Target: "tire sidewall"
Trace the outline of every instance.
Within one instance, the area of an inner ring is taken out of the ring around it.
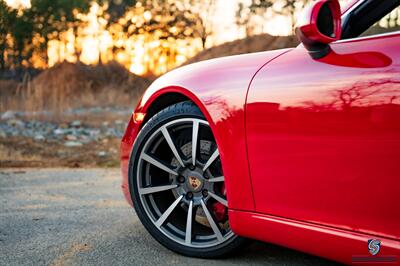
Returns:
[[[195,248],[186,246],[175,242],[161,232],[153,223],[148,216],[141,202],[140,196],[138,192],[137,181],[137,171],[139,156],[144,145],[153,133],[162,126],[171,121],[183,118],[194,118],[206,120],[198,107],[190,102],[183,102],[171,106],[164,109],[152,117],[143,127],[140,131],[134,143],[131,153],[129,164],[128,178],[131,197],[136,212],[140,220],[144,226],[157,241],[166,247],[178,253],[188,256],[206,258],[215,258],[223,256],[235,250],[244,240],[236,235],[235,235],[226,241],[216,246],[204,248]]]

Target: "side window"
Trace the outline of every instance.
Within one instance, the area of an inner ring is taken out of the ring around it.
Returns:
[[[367,36],[379,34],[392,32],[396,31],[400,31],[400,6],[399,6],[393,10],[370,27],[359,36]]]

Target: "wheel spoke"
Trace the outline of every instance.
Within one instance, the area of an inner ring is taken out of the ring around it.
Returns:
[[[218,226],[215,222],[211,214],[208,209],[203,200],[201,200],[201,204],[208,221],[213,231],[217,237],[217,238],[219,241],[223,241],[223,239],[224,239]]]
[[[218,177],[213,178],[209,179],[208,178],[208,182],[223,182],[224,180],[224,176],[220,176]]]
[[[215,160],[219,155],[219,152],[217,148],[206,163],[203,168],[203,171],[205,171]]]
[[[193,205],[193,201],[190,201],[190,203],[188,209],[187,219],[186,228],[185,243],[187,244],[191,244],[192,232],[192,217]]]
[[[195,165],[196,163],[197,145],[198,140],[199,122],[195,120],[196,121],[193,121],[192,141],[192,164]]]
[[[159,168],[160,169],[177,176],[178,174],[177,172],[160,162],[154,158],[150,156],[145,153],[142,153],[141,158],[151,164]]]
[[[157,227],[161,227],[161,226],[173,211],[180,202],[182,200],[183,196],[182,194],[181,196],[176,199],[168,208],[160,217],[156,222],[155,224]]]
[[[209,195],[216,200],[225,206],[228,207],[227,200],[219,196],[218,195],[211,192],[208,192]]]
[[[138,204],[142,204],[146,216],[150,219],[153,229],[162,233],[174,243],[191,248],[206,248],[222,246],[222,244],[237,237],[231,229],[227,219],[221,220],[213,208],[218,206],[227,211],[228,205],[226,193],[215,189],[220,187],[225,191],[224,184],[225,178],[221,168],[220,160],[222,156],[219,152],[217,145],[207,121],[194,116],[181,118],[169,117],[167,122],[157,126],[141,144],[141,149],[137,154],[135,161],[139,165],[135,168],[135,184],[137,188]],[[187,179],[192,176],[201,179],[204,191],[191,189]],[[203,145],[208,147],[206,153],[203,154]],[[202,219],[196,221],[198,211]],[[161,182],[165,174],[166,181]]]
[[[164,186],[159,186],[151,187],[141,188],[140,187],[139,192],[141,195],[154,193],[169,190],[178,187],[178,185],[166,185]]]
[[[175,157],[181,165],[182,167],[186,167],[185,166],[173,141],[166,127],[163,127],[161,130],[164,137],[173,153]]]

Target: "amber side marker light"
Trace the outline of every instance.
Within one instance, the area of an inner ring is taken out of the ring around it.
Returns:
[[[133,121],[136,123],[141,123],[144,119],[145,117],[145,113],[143,113],[137,112],[133,113]]]

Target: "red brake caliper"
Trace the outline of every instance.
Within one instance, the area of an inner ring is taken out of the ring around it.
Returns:
[[[228,209],[224,205],[219,202],[217,202],[212,205],[212,209],[216,218],[217,222],[225,222],[227,219]],[[222,195],[226,195],[226,193],[225,184],[222,184],[221,189],[221,193]]]

